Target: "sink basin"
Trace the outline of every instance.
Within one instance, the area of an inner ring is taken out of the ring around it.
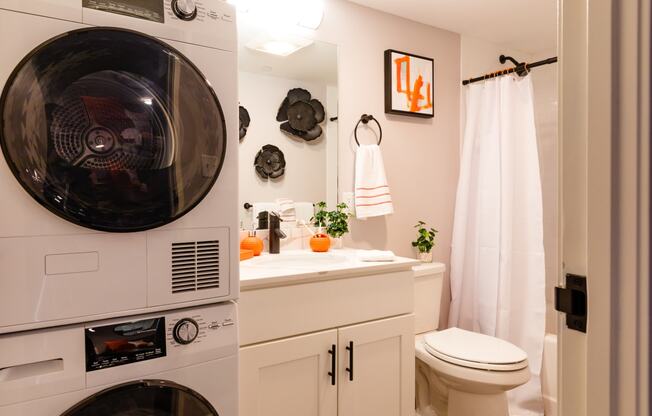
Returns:
[[[289,254],[271,255],[263,256],[247,261],[246,265],[257,266],[261,266],[279,268],[283,267],[292,268],[320,268],[326,266],[344,265],[350,262],[350,258],[344,255],[340,255],[328,253],[317,253],[308,252],[299,254]]]

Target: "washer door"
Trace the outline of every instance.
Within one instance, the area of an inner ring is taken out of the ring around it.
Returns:
[[[169,381],[157,380],[145,380],[120,385],[104,390],[86,399],[64,413],[60,416],[220,416],[211,404],[199,394],[190,389]]]
[[[171,222],[191,210],[210,190],[219,174],[225,155],[227,137],[224,118],[217,96],[203,75],[185,56],[170,46],[156,39],[136,32],[111,28],[90,28],[73,31],[48,41],[35,49],[16,67],[7,82],[0,99],[0,143],[7,163],[22,186],[41,204],[57,215],[76,224],[99,230],[120,232],[145,230]]]

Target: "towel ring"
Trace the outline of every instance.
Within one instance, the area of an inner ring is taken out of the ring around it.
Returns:
[[[378,127],[380,136],[379,135],[378,143],[376,144],[380,145],[382,140],[382,128],[380,124],[377,119],[376,119],[371,115],[363,114],[360,119],[356,125],[354,132],[354,137],[356,142],[359,147],[360,145],[357,135],[357,131],[359,126],[361,122],[366,125],[367,124],[372,120],[375,121]]]

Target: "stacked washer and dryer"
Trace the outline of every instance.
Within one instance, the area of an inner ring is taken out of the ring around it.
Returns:
[[[234,300],[238,295],[237,137],[237,46],[233,7],[222,0],[0,0],[0,142],[3,154],[0,163],[0,416],[67,416],[142,415],[237,416],[237,315]]]

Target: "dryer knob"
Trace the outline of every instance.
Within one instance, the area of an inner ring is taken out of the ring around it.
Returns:
[[[180,19],[189,21],[194,19],[197,15],[197,8],[194,0],[172,0],[171,6],[174,14]]]
[[[190,318],[185,318],[178,321],[175,325],[173,329],[173,337],[176,342],[180,344],[185,345],[192,343],[196,339],[198,335],[199,329],[197,322]]]

